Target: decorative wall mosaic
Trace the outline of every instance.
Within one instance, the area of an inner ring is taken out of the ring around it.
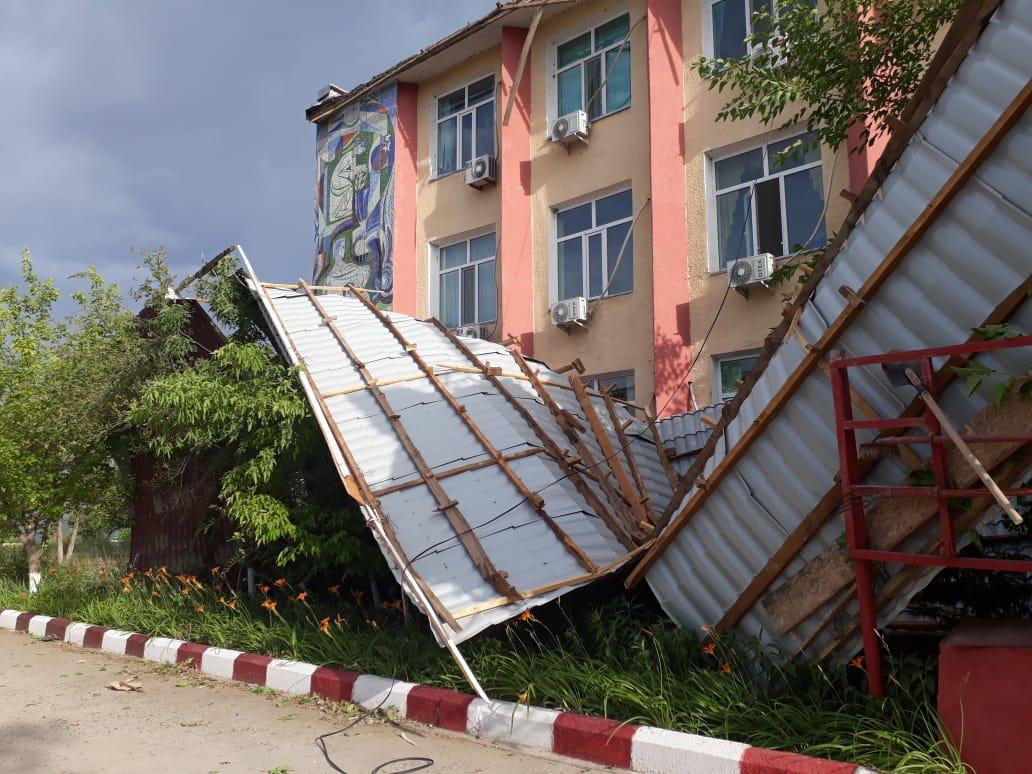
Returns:
[[[350,105],[341,113],[317,127],[318,169],[316,219],[316,252],[313,276],[318,284],[340,286],[350,284],[382,292],[376,299],[381,305],[389,307],[392,299],[393,267],[395,124],[397,112],[397,86],[391,84],[360,102]]]

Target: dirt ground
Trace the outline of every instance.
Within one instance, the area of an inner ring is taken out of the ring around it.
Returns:
[[[350,774],[368,774],[390,759],[421,755],[435,762],[426,772],[513,774],[569,774],[608,771],[549,755],[524,752],[417,725],[367,719],[324,741],[335,768],[330,766],[316,746],[316,737],[343,729],[350,721],[349,708],[309,697],[297,698],[200,676],[187,669],[159,666],[53,642],[47,644],[26,634],[0,631],[0,772],[74,774],[139,772],[193,774],[346,772]],[[106,687],[114,681],[133,678],[143,686],[143,692],[117,692]],[[381,774],[405,771],[418,764],[412,762],[382,768]]]

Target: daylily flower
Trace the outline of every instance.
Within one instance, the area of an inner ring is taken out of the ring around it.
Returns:
[[[268,599],[262,602],[261,606],[271,612],[275,612],[278,604],[274,601]]]
[[[710,642],[702,649],[704,654],[710,655],[714,655],[716,645],[712,642]]]
[[[267,595],[271,589],[271,586],[264,584],[260,584],[258,587],[263,594]]]
[[[339,595],[340,585],[333,585],[328,588],[329,593],[335,595]]]
[[[535,620],[530,610],[525,610],[518,616],[518,620],[525,622]]]
[[[863,671],[864,669],[864,655],[859,655],[853,659],[849,662],[849,666],[854,667]]]
[[[274,581],[274,585],[279,588],[283,587],[286,583],[286,582],[285,578],[280,578]]]
[[[329,634],[329,627],[330,621],[329,617],[324,617],[320,622],[320,631],[325,634]]]
[[[298,601],[305,601],[309,595],[309,591],[302,591],[297,594],[295,598]]]
[[[221,571],[221,567],[217,565],[211,568],[211,574],[215,575],[219,573]]]
[[[729,662],[724,662],[722,667],[721,672],[725,674],[732,674],[732,668]]]
[[[205,606],[200,604],[195,607],[195,611],[199,613],[203,613],[205,610]]]

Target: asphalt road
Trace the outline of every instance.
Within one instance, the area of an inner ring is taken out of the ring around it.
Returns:
[[[435,761],[426,773],[569,774],[606,771],[549,755],[524,752],[427,727],[367,719],[324,741],[336,769],[330,766],[316,746],[316,737],[340,730],[353,720],[343,706],[308,698],[289,697],[199,676],[190,670],[165,667],[57,643],[45,643],[26,634],[0,631],[0,772],[81,774],[137,772],[191,774],[346,772],[350,774],[368,774],[389,759],[420,755]],[[142,692],[117,692],[106,687],[114,681],[133,678],[142,685]],[[387,766],[380,773],[402,772],[416,763]]]

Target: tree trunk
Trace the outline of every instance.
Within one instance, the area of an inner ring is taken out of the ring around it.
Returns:
[[[28,577],[28,584],[30,593],[36,593],[40,580],[40,560],[43,550],[43,539],[37,543],[36,536],[37,530],[33,524],[28,527],[19,528],[19,537],[26,554]]]
[[[63,565],[65,563],[64,550],[64,540],[63,517],[58,520],[56,526],[56,545],[57,561],[59,565]]]
[[[74,519],[72,531],[66,548],[64,552],[64,561],[69,562],[73,555],[76,547],[77,537],[81,522],[81,515],[77,514]]]

